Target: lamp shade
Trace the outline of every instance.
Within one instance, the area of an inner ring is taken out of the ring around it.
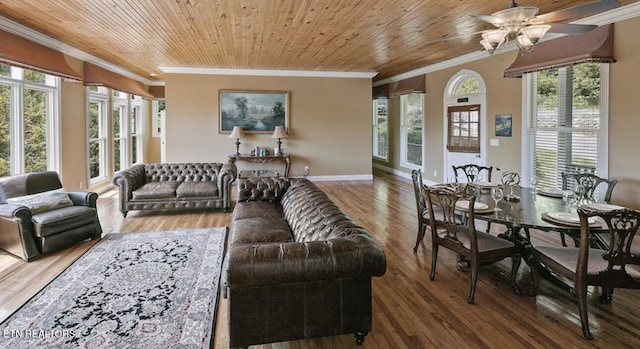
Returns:
[[[283,138],[287,138],[288,136],[288,135],[285,131],[283,126],[276,126],[272,135],[271,138],[279,138],[277,139]]]
[[[244,133],[242,127],[238,126],[234,126],[234,127],[230,135],[229,134],[229,138],[234,138],[238,139],[244,137]]]

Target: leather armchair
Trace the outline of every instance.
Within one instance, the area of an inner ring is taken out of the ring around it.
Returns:
[[[96,204],[98,196],[96,192],[67,192],[72,205],[39,212],[32,212],[27,206],[6,202],[12,198],[40,193],[63,188],[58,175],[55,171],[45,171],[4,177],[0,178],[0,248],[27,261],[31,261],[39,255],[64,248],[86,239],[93,239],[101,237],[102,230],[98,217]]]

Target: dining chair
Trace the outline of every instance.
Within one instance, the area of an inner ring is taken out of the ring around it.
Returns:
[[[418,223],[418,231],[415,245],[413,251],[416,253],[421,241],[423,241],[427,225],[429,224],[429,216],[425,199],[423,193],[423,183],[422,179],[421,170],[417,169],[418,170],[412,170],[412,178],[415,197],[416,203]]]
[[[482,176],[483,173],[486,174],[485,179],[490,183],[491,179],[493,167],[480,166],[475,164],[465,164],[467,165],[456,166],[452,166],[455,177],[458,182],[461,178],[459,177],[460,171],[464,174],[464,178],[469,182],[474,182],[478,180],[479,176]]]
[[[577,299],[583,334],[586,339],[593,339],[589,327],[587,305],[587,285],[601,286],[600,302],[604,304],[611,304],[611,298],[614,288],[621,288],[640,289],[640,257],[632,252],[633,240],[638,230],[640,222],[640,212],[626,208],[607,212],[590,211],[585,208],[579,208],[578,213],[580,220],[580,236],[581,240],[589,239],[590,230],[588,218],[593,217],[601,217],[610,231],[611,242],[607,250],[593,248],[588,244],[582,244],[578,247],[534,246],[531,250],[532,261],[543,264],[547,268],[565,277],[574,283],[574,289]],[[536,267],[532,267],[535,291],[537,292],[539,281],[539,275]]]
[[[562,190],[568,190],[577,191],[580,185],[582,193],[578,193],[585,199],[594,202],[596,201],[595,197],[595,193],[598,188],[601,187],[605,189],[604,200],[606,203],[610,203],[613,190],[618,181],[614,179],[612,180],[599,177],[593,174],[585,173],[571,173],[561,172],[562,180]],[[566,241],[565,234],[561,232],[561,241],[563,246],[567,246]],[[574,239],[575,246],[578,246],[579,240]]]
[[[571,190],[576,191],[578,186],[582,186],[582,192],[580,193],[585,199],[595,201],[595,197],[594,196],[597,189],[602,185],[605,189],[604,200],[606,203],[610,203],[613,190],[618,181],[614,179],[612,180],[602,178],[594,174],[584,173],[571,173],[561,172],[562,180],[562,190]]]
[[[474,214],[475,196],[466,196],[446,187],[427,187],[426,201],[430,217],[429,221],[432,234],[432,262],[430,280],[435,279],[438,252],[440,245],[456,253],[461,257],[469,261],[471,274],[470,291],[468,298],[468,303],[473,304],[476,287],[479,266],[500,261],[508,257],[512,258],[511,281],[514,292],[521,294],[516,282],[516,274],[521,261],[520,256],[513,242],[475,229]],[[459,211],[465,211],[468,217],[463,224],[457,217]],[[440,218],[433,213],[438,210],[441,214]]]

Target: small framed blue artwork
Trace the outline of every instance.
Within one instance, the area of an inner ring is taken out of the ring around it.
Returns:
[[[506,137],[512,137],[512,114],[495,114],[495,136]]]

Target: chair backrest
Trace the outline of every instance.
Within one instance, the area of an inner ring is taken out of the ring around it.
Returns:
[[[594,194],[597,188],[602,184],[606,184],[606,190],[604,196],[604,201],[610,204],[613,189],[617,182],[617,180],[610,180],[602,178],[592,174],[584,173],[579,173],[575,174],[562,172],[562,190],[577,190],[577,186],[582,186],[582,193],[583,197],[589,200],[595,200]]]
[[[34,194],[38,193],[62,188],[62,186],[58,173],[54,171],[43,171],[3,177],[0,177],[0,203],[6,203],[6,199],[16,197]]]
[[[423,222],[423,215],[427,208],[427,205],[423,193],[423,188],[424,188],[421,174],[421,170],[412,170],[412,178],[415,197],[416,203],[417,212],[419,223],[421,226]]]
[[[605,221],[610,233],[609,249],[602,254],[603,264],[608,266],[596,275],[588,275],[589,284],[618,288],[631,288],[640,289],[640,256],[634,251],[633,240],[640,226],[640,211],[625,208],[607,212],[599,212],[591,211],[585,208],[579,208],[578,212],[581,223],[581,241],[589,241],[589,228],[588,218],[596,216],[600,217]],[[581,243],[576,274],[586,278],[589,253],[589,243]],[[629,266],[633,266],[633,272],[629,274]]]
[[[432,240],[435,241],[440,238],[438,235],[438,229],[446,228],[446,239],[458,240],[457,236],[459,229],[469,229],[472,241],[471,246],[476,245],[475,227],[474,218],[474,209],[475,197],[461,194],[448,187],[435,186],[427,188],[426,200],[430,216],[430,223],[432,234]],[[466,223],[461,223],[459,216],[459,209],[466,210],[467,216]],[[435,212],[440,212],[436,216]]]
[[[517,172],[511,171],[504,171],[501,177],[501,180],[502,184],[509,185],[517,186],[520,185],[521,177]]]
[[[478,180],[478,176],[485,174],[484,179],[490,182],[492,174],[493,166],[488,167],[471,164],[465,164],[467,165],[456,166],[452,166],[456,180],[460,182],[459,171],[460,171],[465,175],[465,179],[469,182],[473,182]]]

